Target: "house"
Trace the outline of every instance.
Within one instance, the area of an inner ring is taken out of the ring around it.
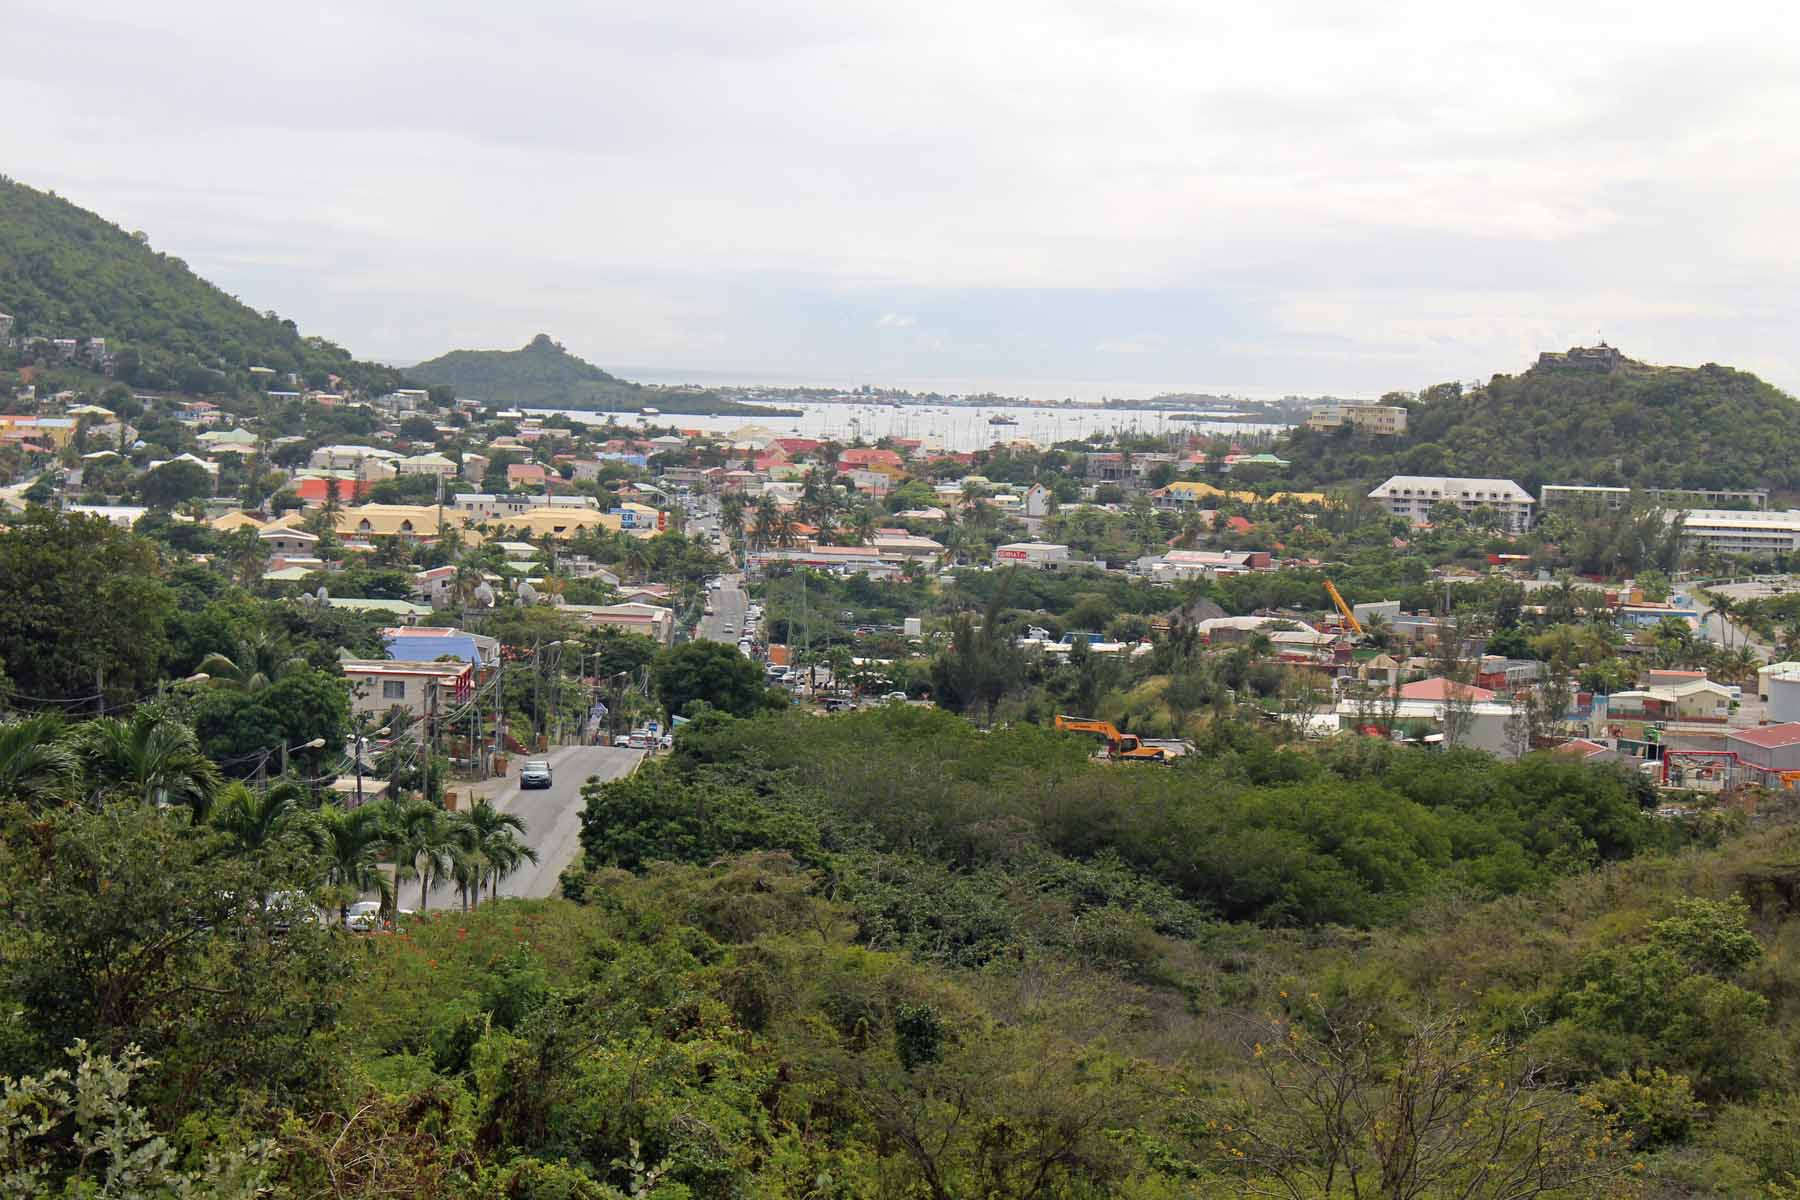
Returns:
[[[1210,551],[1172,550],[1160,556],[1145,556],[1132,563],[1132,570],[1157,582],[1171,582],[1187,579],[1210,579],[1222,575],[1241,574],[1249,571],[1271,569],[1273,562],[1272,555],[1265,551]]]
[[[544,466],[534,463],[517,463],[508,465],[506,475],[508,487],[547,487],[550,479],[550,474]]]
[[[259,530],[259,538],[271,556],[287,558],[298,556],[310,556],[316,553],[319,540],[318,536],[301,529],[282,525],[271,525]]]
[[[932,539],[900,533],[881,533],[872,538],[870,543],[877,552],[913,559],[933,559],[945,553],[946,547]]]
[[[341,662],[340,667],[351,686],[351,707],[354,714],[381,717],[396,706],[406,709],[415,719],[428,720],[449,712],[473,696],[476,679],[474,665],[467,661],[437,662],[426,660],[367,660],[349,659]]]
[[[1022,514],[1028,518],[1043,518],[1049,516],[1055,503],[1053,493],[1042,484],[1034,483],[1024,494],[1022,506]]]
[[[452,499],[452,506],[460,513],[466,514],[469,518],[482,521],[520,515],[532,509],[532,498],[527,496],[501,495],[486,493],[456,493]]]
[[[611,605],[563,605],[561,611],[578,616],[591,626],[602,628],[612,628],[646,635],[665,645],[672,641],[675,627],[675,613],[667,607],[645,603],[623,603]]]
[[[904,461],[898,453],[892,450],[876,448],[852,448],[844,450],[840,455],[837,464],[838,473],[847,474],[856,470],[866,470],[878,467],[887,467],[897,471],[904,471]]]
[[[65,417],[57,418],[22,415],[0,414],[0,439],[16,442],[34,442],[42,444],[54,451],[60,451],[68,446],[76,431],[78,420]]]
[[[1441,702],[1451,699],[1470,702],[1493,702],[1498,695],[1491,690],[1439,676],[1435,676],[1401,685],[1398,695],[1402,701],[1408,700]]]
[[[1692,722],[1723,723],[1728,719],[1734,698],[1732,689],[1702,678],[1675,684],[1663,684],[1616,692],[1605,698],[1603,720],[1639,722]]]
[[[1358,432],[1381,436],[1402,435],[1406,433],[1408,410],[1400,406],[1372,404],[1336,403],[1312,409],[1305,426],[1316,432],[1331,432],[1347,425]]]
[[[362,445],[332,445],[319,447],[310,456],[308,464],[313,469],[332,472],[347,472],[362,480],[371,481],[393,478],[397,473],[396,462],[401,456],[393,451]]]
[[[178,404],[173,413],[175,420],[183,424],[192,426],[214,424],[224,419],[224,415],[216,404],[203,400],[191,400]]]
[[[463,453],[460,474],[464,480],[479,484],[485,477],[490,460],[487,456],[477,453]]]
[[[1032,541],[998,546],[995,551],[995,566],[1019,566],[1041,570],[1056,570],[1070,565],[1069,549],[1067,545]]]
[[[202,446],[214,452],[250,453],[255,451],[258,439],[256,435],[240,428],[229,430],[207,430],[197,435],[196,442]]]
[[[371,485],[365,481],[353,478],[344,478],[308,475],[296,478],[290,487],[306,506],[310,507],[323,504],[327,498],[335,492],[337,501],[346,505],[357,503],[366,495]]]
[[[1466,513],[1482,508],[1490,509],[1499,515],[1503,528],[1512,532],[1522,532],[1530,527],[1535,499],[1514,481],[1504,479],[1395,475],[1367,494],[1391,513],[1417,525],[1430,523],[1430,509],[1440,504],[1450,504]]]
[[[440,453],[431,452],[397,460],[396,466],[400,476],[429,476],[444,480],[455,478],[459,465]]]

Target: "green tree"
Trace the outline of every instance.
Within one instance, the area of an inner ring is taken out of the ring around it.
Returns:
[[[690,642],[663,652],[652,669],[657,696],[671,715],[682,715],[692,701],[702,700],[717,709],[735,716],[749,716],[762,705],[765,686],[761,673],[756,665],[733,647],[722,643],[705,640]]]
[[[146,474],[136,485],[137,494],[144,503],[154,508],[173,509],[188,501],[212,496],[213,480],[211,474],[198,464],[184,460],[174,460],[163,464]]]
[[[92,702],[95,706],[126,703],[157,679],[168,645],[167,629],[175,610],[152,544],[97,516],[61,514],[34,507],[17,523],[0,530],[0,659],[18,692],[35,700]]]
[[[85,767],[85,789],[95,800],[133,800],[150,805],[175,805],[188,807],[198,821],[208,814],[220,777],[215,764],[202,754],[192,728],[148,705],[128,719],[105,717],[81,725],[71,734]]]

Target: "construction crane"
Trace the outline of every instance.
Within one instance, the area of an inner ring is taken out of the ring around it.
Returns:
[[[1325,589],[1349,630],[1358,638],[1363,637],[1365,632],[1362,626],[1331,580],[1327,578],[1323,581]]]
[[[1123,733],[1109,722],[1091,719],[1057,715],[1054,720],[1055,729],[1098,734],[1107,741],[1109,757],[1116,761],[1162,763],[1170,761],[1168,753],[1160,747],[1147,746],[1135,735]]]

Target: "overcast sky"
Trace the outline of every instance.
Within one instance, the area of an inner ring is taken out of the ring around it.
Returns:
[[[1060,396],[1092,381],[1247,391],[1368,393],[1522,369],[1539,350],[1604,339],[1649,362],[1730,362],[1799,389],[1800,21],[1794,5],[1205,3],[1194,0],[798,0],[794,2],[545,0],[313,0],[292,4],[5,0],[0,68],[0,170],[101,212],[258,308],[274,308],[366,357],[409,362],[455,347],[516,347],[543,330],[595,363],[845,383],[966,379]]]

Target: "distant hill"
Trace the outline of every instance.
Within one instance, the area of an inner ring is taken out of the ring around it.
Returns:
[[[710,392],[647,388],[618,378],[572,354],[546,334],[539,334],[517,351],[456,350],[406,369],[407,376],[426,385],[453,388],[458,396],[511,407],[633,411],[648,406],[667,413],[697,415],[775,415],[785,411],[725,400]]]
[[[1389,397],[1410,409],[1406,435],[1382,438],[1342,429],[1324,434],[1297,427],[1275,451],[1292,462],[1291,480],[1306,485],[1376,482],[1395,473],[1513,478],[1535,494],[1545,482],[1629,486],[1800,489],[1800,404],[1752,374],[1713,364],[1692,368],[1652,366],[1620,357],[1613,365],[1575,353],[1547,356],[1521,375],[1496,375],[1488,384],[1467,390],[1455,383],[1426,388],[1417,398]]]
[[[385,391],[400,383],[400,373],[389,367],[354,360],[347,351],[320,338],[302,337],[292,321],[257,311],[194,274],[181,259],[153,250],[145,234],[131,233],[59,197],[0,176],[0,311],[13,315],[15,337],[105,338],[115,377],[134,387],[202,393],[248,390],[253,366],[297,374],[319,386],[333,373],[368,391]]]

